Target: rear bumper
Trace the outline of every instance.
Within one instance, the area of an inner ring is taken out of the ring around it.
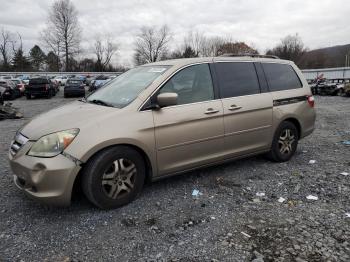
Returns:
[[[25,193],[28,197],[44,204],[59,206],[66,206],[70,204],[72,190],[75,179],[81,167],[65,156],[61,155],[51,158],[41,158],[28,156],[23,154],[18,157],[13,157],[9,154],[11,168],[14,174],[14,179],[15,185]]]
[[[38,95],[47,95],[49,94],[49,90],[26,90],[25,93],[29,95],[35,95],[33,96]]]
[[[85,95],[85,89],[72,89],[66,90],[65,88],[64,93],[66,95]]]

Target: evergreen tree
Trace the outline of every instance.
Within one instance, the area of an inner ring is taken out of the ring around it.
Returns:
[[[189,58],[198,57],[198,56],[194,50],[189,46],[188,45],[185,49],[184,54],[183,52],[183,57],[185,58]]]
[[[30,63],[27,57],[25,56],[24,55],[23,51],[20,47],[19,49],[17,49],[12,60],[12,66],[15,72],[16,71],[28,71],[30,68]]]
[[[44,64],[46,60],[46,56],[45,54],[38,45],[35,45],[30,51],[29,53],[30,57],[31,65],[32,63],[33,70],[37,71],[41,71],[40,70]]]
[[[58,72],[61,66],[60,60],[58,56],[52,51],[51,51],[47,54],[46,59],[47,70],[53,72]]]

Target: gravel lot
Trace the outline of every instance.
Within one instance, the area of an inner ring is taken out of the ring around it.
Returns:
[[[350,176],[341,175],[342,171],[350,173],[350,147],[340,142],[350,139],[350,99],[339,97],[316,97],[316,104],[318,116],[315,133],[300,142],[296,155],[290,162],[278,164],[270,162],[259,156],[166,179],[146,186],[140,198],[125,207],[110,211],[101,211],[90,205],[84,197],[77,195],[69,208],[51,208],[40,205],[27,198],[14,186],[10,169],[7,160],[7,150],[16,130],[32,117],[74,99],[62,99],[62,91],[52,100],[41,99],[27,100],[22,98],[13,102],[25,114],[25,119],[0,121],[0,128],[0,261],[256,261],[350,261]],[[202,193],[197,197],[192,196],[193,189],[197,189]],[[319,200],[306,200],[307,195],[317,196]],[[281,196],[286,199],[282,204],[278,201]],[[313,165],[309,160],[317,160]],[[256,193],[266,193],[257,197]]]

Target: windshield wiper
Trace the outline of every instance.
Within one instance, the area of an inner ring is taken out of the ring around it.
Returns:
[[[92,100],[87,101],[90,103],[93,103],[99,105],[111,107],[115,107],[114,106],[102,100],[94,99]]]

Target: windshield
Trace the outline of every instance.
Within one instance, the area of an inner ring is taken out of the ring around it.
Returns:
[[[89,102],[99,101],[99,104],[107,104],[115,107],[122,108],[130,103],[146,88],[158,77],[164,73],[171,66],[142,66],[130,70],[111,81],[100,89],[88,97],[87,100]]]

